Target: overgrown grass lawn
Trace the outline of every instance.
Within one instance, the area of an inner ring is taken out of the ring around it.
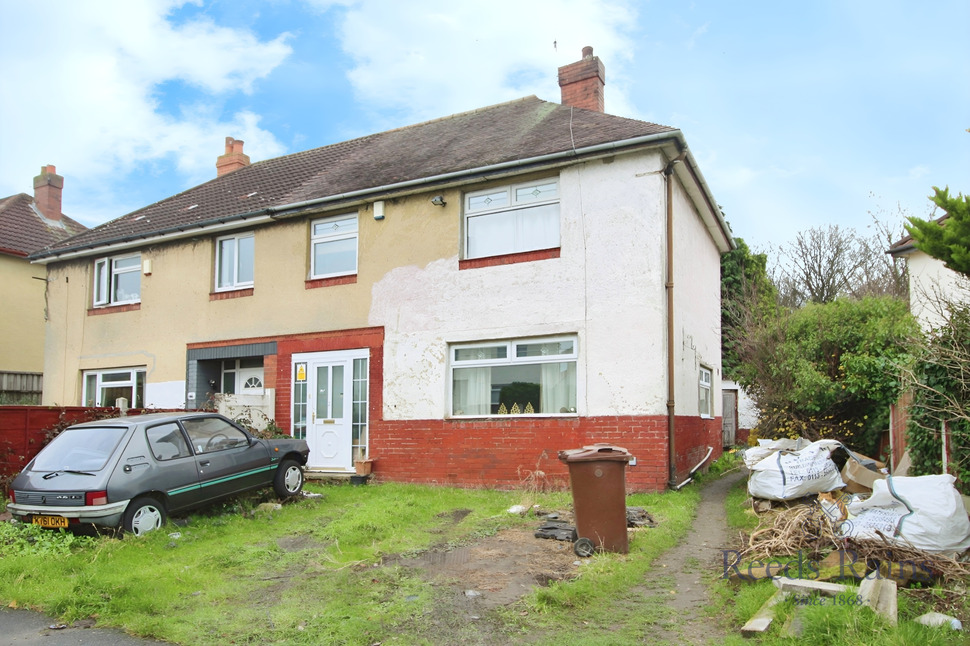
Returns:
[[[130,632],[183,644],[295,644],[452,643],[447,634],[428,634],[428,618],[442,611],[445,589],[424,579],[418,570],[384,564],[384,556],[414,554],[466,544],[510,526],[536,527],[537,519],[507,513],[509,507],[527,500],[550,510],[570,507],[569,492],[543,494],[373,483],[365,487],[308,485],[307,490],[323,497],[298,501],[271,512],[254,512],[256,501],[248,497],[192,517],[141,538],[79,537],[8,523],[0,523],[0,601],[9,606],[37,608],[68,622],[93,616],[101,626],[118,626]],[[546,643],[642,643],[649,631],[650,619],[636,603],[636,590],[654,558],[676,542],[688,529],[699,495],[695,488],[679,492],[629,496],[628,504],[646,507],[659,522],[658,528],[632,534],[630,555],[597,555],[585,562],[577,579],[552,584],[483,619],[491,634],[479,637],[482,644],[494,639],[496,630],[508,641]],[[456,523],[455,510],[471,510]]]

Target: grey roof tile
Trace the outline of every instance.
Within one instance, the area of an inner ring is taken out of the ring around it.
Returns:
[[[237,170],[106,223],[52,247],[51,251],[95,247],[116,241],[193,227],[246,213],[412,181],[586,147],[667,132],[676,132],[674,128],[550,103],[531,96],[522,99],[259,162]]]

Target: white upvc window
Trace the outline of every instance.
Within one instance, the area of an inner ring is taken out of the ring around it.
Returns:
[[[123,397],[128,400],[129,406],[133,408],[144,408],[144,395],[146,370],[143,366],[135,368],[116,368],[112,369],[87,371],[83,372],[83,401],[85,406],[94,407],[114,407],[117,399]]]
[[[577,337],[566,336],[453,345],[450,349],[451,416],[572,415],[577,414]]]
[[[699,370],[699,415],[702,417],[714,417],[712,394],[712,370],[702,365]]]
[[[243,234],[218,238],[216,242],[216,291],[225,291],[252,287],[254,283],[254,234],[251,232]]]
[[[465,259],[471,259],[555,248],[560,247],[560,209],[558,183],[557,177],[492,188],[466,194],[464,199]]]
[[[310,278],[315,279],[356,274],[358,265],[358,221],[357,214],[346,214],[314,221],[311,224],[311,263]]]
[[[93,302],[94,306],[105,306],[140,302],[141,254],[134,254],[109,258],[102,258],[95,261],[94,266],[94,295]]]

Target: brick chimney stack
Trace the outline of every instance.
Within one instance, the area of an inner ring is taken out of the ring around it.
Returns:
[[[220,177],[226,174],[244,167],[250,164],[250,157],[242,152],[244,143],[242,140],[236,140],[232,137],[226,137],[225,150],[225,154],[218,157],[216,162],[217,176]]]
[[[60,221],[62,217],[62,193],[64,178],[56,174],[55,166],[50,164],[42,167],[40,175],[36,176],[33,181],[34,187],[34,197],[35,205],[48,220]]]
[[[582,49],[582,60],[559,68],[558,73],[558,81],[561,88],[561,104],[569,106],[604,113],[605,106],[604,99],[605,69],[603,64],[598,57],[593,56],[593,47],[587,46]]]

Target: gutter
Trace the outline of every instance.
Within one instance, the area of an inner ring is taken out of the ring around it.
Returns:
[[[460,171],[452,172],[327,196],[289,204],[268,207],[254,211],[181,225],[150,233],[132,234],[112,239],[49,251],[38,252],[30,256],[33,263],[41,264],[94,254],[94,250],[111,249],[118,250],[194,236],[204,229],[208,232],[235,228],[262,223],[296,214],[305,210],[333,203],[352,201],[366,202],[368,197],[385,196],[390,193],[462,179],[481,179],[495,173],[517,168],[545,165],[591,155],[605,154],[633,147],[670,142],[677,144],[678,150],[687,150],[683,134],[679,129],[620,141],[600,144]],[[689,157],[692,167],[691,174],[702,190],[703,195],[716,219],[719,227],[733,249],[734,243],[730,231],[714,201],[709,188],[700,174],[692,157]]]

